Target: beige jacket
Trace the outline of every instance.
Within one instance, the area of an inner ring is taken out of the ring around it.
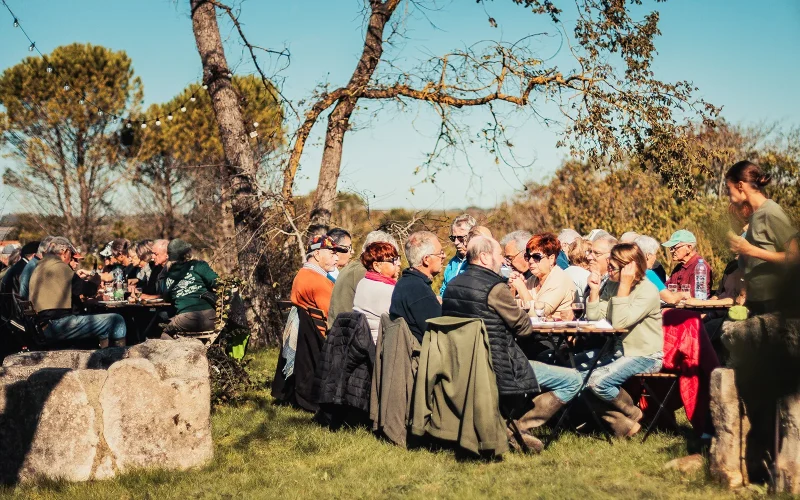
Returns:
[[[535,296],[534,301],[541,301],[545,303],[545,316],[550,316],[557,311],[559,313],[567,311],[571,311],[571,303],[573,302],[576,289],[575,283],[569,275],[559,267],[554,266],[537,293],[531,293]],[[527,282],[527,289],[532,290],[539,284],[539,280],[536,276],[532,276]],[[532,317],[536,316],[532,302],[528,314]]]

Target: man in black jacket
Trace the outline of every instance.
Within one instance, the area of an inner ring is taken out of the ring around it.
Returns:
[[[392,295],[389,313],[392,320],[403,317],[413,335],[421,345],[427,326],[427,320],[442,316],[442,306],[431,288],[432,278],[441,272],[445,255],[440,242],[435,234],[427,231],[420,231],[411,234],[405,245],[405,253],[411,267],[403,271],[402,278],[397,283]]]
[[[554,366],[535,361],[529,361],[515,339],[533,334],[529,317],[516,303],[507,284],[499,274],[503,256],[499,243],[490,238],[478,237],[471,240],[467,249],[468,269],[449,283],[443,298],[442,315],[447,316],[478,318],[483,319],[489,336],[493,367],[501,400],[505,397],[523,396],[522,401],[529,401],[533,394],[542,390],[550,390],[533,399],[534,407],[516,422],[526,446],[535,451],[541,450],[542,443],[528,433],[529,429],[543,424],[563,406],[577,395],[582,382],[580,374],[574,369]],[[509,437],[513,446],[512,434],[509,429]]]

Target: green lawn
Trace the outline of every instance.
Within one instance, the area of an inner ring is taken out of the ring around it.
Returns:
[[[685,438],[671,435],[653,435],[644,446],[637,441],[616,442],[613,446],[594,437],[566,433],[545,452],[538,456],[506,455],[501,461],[491,462],[456,459],[451,451],[407,451],[378,440],[365,430],[349,430],[332,433],[313,424],[308,413],[273,405],[266,389],[251,393],[245,405],[219,407],[212,417],[215,446],[214,462],[204,469],[185,472],[137,472],[109,481],[79,484],[47,482],[10,489],[0,489],[0,496],[25,499],[77,497],[86,498],[386,498],[552,498],[730,498],[735,496],[714,486],[703,472],[691,477],[662,469],[667,460],[687,454]],[[270,350],[252,354],[249,368],[261,388],[272,375],[278,351]]]

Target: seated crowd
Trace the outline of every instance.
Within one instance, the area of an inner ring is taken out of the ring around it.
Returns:
[[[612,433],[619,437],[629,437],[639,432],[642,412],[622,386],[634,375],[660,372],[664,361],[664,327],[661,312],[690,299],[706,285],[702,298],[729,300],[730,304],[745,304],[744,276],[734,260],[728,267],[715,294],[711,269],[698,252],[697,239],[689,230],[679,229],[665,242],[630,231],[618,238],[597,228],[584,237],[570,228],[560,233],[513,231],[498,241],[467,213],[454,219],[449,234],[456,254],[448,261],[437,235],[423,230],[409,235],[402,248],[409,267],[401,271],[400,247],[392,236],[380,230],[367,234],[359,258],[353,258],[352,236],[342,228],[314,236],[308,243],[306,262],[294,280],[291,297],[295,306],[319,308],[327,315],[328,332],[338,332],[337,316],[350,321],[344,328],[353,330],[353,312],[364,315],[372,341],[370,360],[381,352],[381,331],[401,319],[408,329],[408,350],[418,357],[431,323],[441,329],[441,318],[477,318],[485,326],[501,409],[507,418],[509,444],[516,449],[541,450],[542,444],[529,431],[547,422],[585,389]],[[538,321],[571,320],[584,311],[586,321],[606,320],[612,329],[624,331],[610,350],[589,344],[568,364],[541,335],[534,333]],[[724,315],[695,313],[702,335],[708,335],[716,350],[723,349],[718,341]],[[745,174],[731,170],[728,190],[738,189],[757,200],[755,181],[734,181]],[[781,233],[787,247],[796,253],[797,232],[786,226]],[[731,245],[762,257],[744,237],[731,236]],[[668,275],[657,258],[660,247],[667,249],[674,266]],[[361,380],[358,398],[360,407],[375,409],[364,401],[368,381]],[[432,289],[433,281],[443,273],[438,295]],[[369,410],[376,430],[381,426],[374,411]],[[406,365],[408,370],[416,370],[417,362]],[[785,213],[778,222],[785,227]]]
[[[123,346],[132,338],[129,331],[132,325],[139,330],[133,338],[137,342],[149,336],[167,338],[178,333],[214,331],[216,315],[214,290],[218,276],[205,261],[192,259],[192,246],[182,240],[144,240],[133,244],[128,239],[115,239],[98,252],[96,259],[86,258],[63,236],[48,236],[41,241],[28,243],[19,250],[19,260],[4,271],[0,283],[0,309],[3,320],[3,352],[8,351],[14,335],[12,324],[25,325],[24,332],[16,332],[18,348],[22,347]],[[158,309],[128,307],[141,303],[159,304]],[[108,305],[116,306],[113,313]],[[31,335],[30,328],[37,330]]]

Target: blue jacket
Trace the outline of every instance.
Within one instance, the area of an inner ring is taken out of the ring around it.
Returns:
[[[468,264],[466,257],[464,259],[460,259],[457,254],[448,262],[448,263],[444,270],[444,280],[442,286],[441,286],[439,295],[443,296],[446,289],[447,285],[452,279],[466,271]]]
[[[556,264],[559,267],[563,270],[568,269],[566,268],[570,266],[569,261],[567,255],[561,250],[557,256]]]

